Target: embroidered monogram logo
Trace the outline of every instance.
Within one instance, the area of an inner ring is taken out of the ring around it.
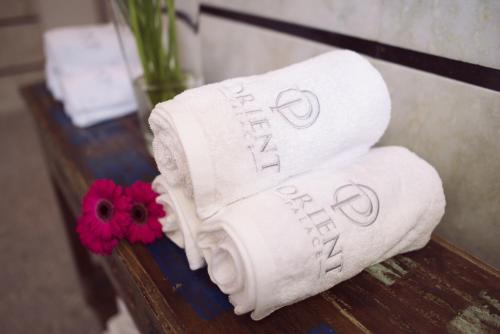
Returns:
[[[337,272],[342,272],[345,258],[343,247],[343,239],[338,223],[356,224],[364,228],[374,223],[378,216],[380,203],[376,192],[368,186],[350,181],[350,183],[338,187],[334,193],[334,203],[323,206],[309,194],[300,190],[297,186],[290,184],[277,187],[275,191],[297,218],[298,222],[310,239],[311,252],[318,263],[318,277]]]
[[[262,174],[275,173],[279,173],[281,168],[280,155],[272,129],[271,122],[268,117],[268,109],[260,106],[262,105],[254,94],[251,88],[239,82],[235,82],[222,87],[222,91],[229,100],[240,125],[254,164],[256,172]]]
[[[270,110],[279,112],[283,118],[296,128],[299,129],[307,128],[314,124],[318,117],[320,112],[320,105],[317,96],[312,92],[308,90],[302,90],[291,88],[280,92],[276,99],[275,106]]]
[[[307,128],[314,124],[318,118],[320,111],[320,106],[318,98],[312,91],[295,88],[288,88],[277,94],[274,106],[268,107],[271,103],[257,94],[255,85],[245,83],[238,81],[230,81],[220,86],[221,92],[227,99],[240,125],[246,146],[250,153],[257,173],[267,175],[281,172],[281,158],[278,144],[272,124],[275,117],[270,117],[273,112],[277,112],[290,124],[297,129]]]
[[[358,184],[351,181],[351,183],[340,187],[335,191],[334,196],[335,203],[331,207],[333,211],[338,211],[344,215],[348,219],[352,222],[361,226],[368,226],[374,223],[378,217],[379,209],[379,200],[375,191],[366,185]]]
[[[274,190],[283,199],[285,204],[290,208],[307,235],[310,238],[313,255],[318,264],[318,278],[331,272],[341,272],[343,265],[343,253],[340,238],[340,232],[328,207],[322,207],[310,194],[303,192],[297,187],[291,184],[278,187]]]

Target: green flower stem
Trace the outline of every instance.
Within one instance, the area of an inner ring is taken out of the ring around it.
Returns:
[[[168,48],[166,51],[163,43],[162,0],[128,0],[126,6],[125,15],[128,19],[129,24],[136,41],[137,48],[143,69],[144,74],[144,78],[151,103],[153,105],[162,101],[170,99],[185,89],[185,79],[180,66],[177,46],[175,22],[175,11],[174,0],[163,0],[167,8],[168,30]]]

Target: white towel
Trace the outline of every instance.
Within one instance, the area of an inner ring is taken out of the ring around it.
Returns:
[[[196,235],[202,221],[197,216],[192,199],[187,197],[182,189],[168,184],[164,175],[159,175],[153,180],[152,185],[154,191],[159,194],[156,200],[158,204],[162,205],[167,215],[159,220],[162,225],[162,229],[166,236],[178,246],[185,250],[189,265],[191,270],[196,270],[205,266],[205,262],[201,251],[196,243]]]
[[[157,105],[150,118],[150,124],[154,134],[153,149],[156,162],[161,173],[166,175],[170,184],[183,186],[189,195],[193,195],[198,215],[203,219],[212,215],[225,205],[273,186],[293,175],[304,172],[329,160],[347,160],[365,153],[381,136],[387,127],[390,117],[390,97],[383,79],[377,71],[366,59],[351,51],[334,51],[279,70],[256,76],[234,79],[189,90],[168,101]]]
[[[124,64],[117,35],[115,30],[112,24],[102,24],[100,25],[93,25],[66,27],[52,29],[44,33],[44,48],[46,60],[46,69],[47,83],[49,88],[56,99],[61,100],[63,96],[60,80],[61,73],[77,71],[82,68],[100,67],[108,65]]]
[[[62,75],[60,81],[65,110],[72,120],[75,125],[82,127],[89,126],[105,120],[125,115],[136,110],[137,106],[133,90],[129,76],[124,66],[109,66],[93,69],[88,69]]]
[[[336,170],[322,169],[290,180],[274,188],[228,206],[204,223],[198,234],[198,242],[204,253],[211,278],[223,292],[228,294],[237,314],[252,312],[252,318],[256,320],[263,318],[275,310],[321,292],[359,273],[365,268],[398,254],[421,248],[429,241],[431,233],[440,220],[444,212],[445,202],[441,181],[435,169],[411,152],[401,147],[375,148],[348,166]]]
[[[64,103],[65,110],[75,125],[82,127],[89,126],[105,120],[121,116],[136,110],[137,106],[131,84],[130,74],[134,78],[141,75],[142,71],[135,47],[133,36],[123,29],[123,47],[129,56],[129,65],[130,76],[127,71],[117,34],[112,24],[102,25],[92,25],[68,27],[52,29],[44,33],[44,45],[46,60],[46,75],[47,85],[53,96]]]

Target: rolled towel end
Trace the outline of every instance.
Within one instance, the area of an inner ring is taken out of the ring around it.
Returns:
[[[206,258],[211,280],[224,292],[228,294],[236,314],[251,312],[252,319],[259,320],[280,308],[289,305],[326,290],[343,281],[355,276],[368,266],[378,263],[398,254],[422,248],[429,240],[431,233],[443,216],[445,200],[440,178],[435,169],[410,151],[398,146],[374,149],[348,166],[333,170],[326,168],[290,180],[284,184],[233,204],[225,208],[203,224],[199,231],[197,241]]]
[[[198,229],[201,222],[196,215],[194,205],[190,199],[185,196],[183,189],[170,186],[166,179],[163,175],[159,175],[155,179],[152,184],[155,191],[160,194],[157,198],[157,202],[163,207],[166,212],[166,216],[161,219],[162,229],[166,236],[178,246],[185,249],[190,269],[195,270],[199,269],[205,266],[205,261],[201,252],[196,244],[195,240]]]
[[[214,222],[206,223],[199,231],[197,239],[198,244],[204,255],[208,266],[208,272],[211,280],[225,293],[229,295],[229,301],[233,305],[235,313],[239,315],[250,312],[255,308],[255,294],[254,290],[255,285],[253,272],[251,269],[251,264],[247,262],[249,258],[243,254],[240,253],[243,249],[241,244],[230,227],[222,221],[216,221]]]
[[[174,126],[168,116],[163,110],[171,102],[167,102],[158,104],[153,111],[149,119],[150,127],[154,135],[152,143],[153,153],[158,168],[167,182],[172,186],[180,185],[183,186],[187,176],[187,163],[182,151],[180,151],[181,145],[180,141],[174,129]]]
[[[174,242],[178,247],[185,248],[184,236],[180,227],[176,211],[170,204],[170,199],[166,196],[162,195],[157,198],[156,202],[161,205],[166,213],[166,216],[160,219],[160,223],[162,226],[162,230],[168,238]]]

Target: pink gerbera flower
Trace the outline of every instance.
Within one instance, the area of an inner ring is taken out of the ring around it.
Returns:
[[[138,181],[124,191],[131,204],[129,211],[129,219],[130,223],[126,236],[131,243],[135,243],[139,242],[148,244],[159,238],[163,235],[162,228],[158,218],[164,217],[165,213],[161,205],[157,204],[155,200],[157,195],[152,189],[151,184],[139,181]]]
[[[130,204],[127,198],[123,196],[123,189],[119,186],[115,185],[111,180],[96,180],[91,186],[89,190],[83,199],[82,206],[82,212],[77,223],[77,232],[79,233],[81,242],[92,251],[99,254],[110,254],[120,238],[125,234],[127,219],[127,213],[129,210]]]
[[[81,243],[94,253],[102,255],[111,255],[113,249],[118,243],[118,239],[114,238],[107,240],[101,239],[97,237],[94,233],[90,232],[88,228],[88,224],[77,224],[77,231],[80,237]]]

